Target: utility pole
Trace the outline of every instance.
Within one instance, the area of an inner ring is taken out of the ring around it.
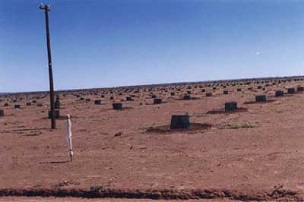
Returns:
[[[52,69],[51,49],[50,44],[49,23],[48,14],[49,10],[50,12],[50,7],[51,6],[47,5],[40,4],[39,9],[44,10],[45,12],[46,33],[47,47],[48,58],[49,76],[50,91],[50,95],[51,119],[51,129],[55,129],[56,127],[55,111],[54,94],[53,76]]]

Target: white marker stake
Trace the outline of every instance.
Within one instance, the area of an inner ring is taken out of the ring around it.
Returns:
[[[72,133],[71,129],[72,125],[70,118],[70,116],[68,113],[67,118],[67,132],[66,136],[67,140],[67,145],[69,149],[70,160],[72,161],[73,160],[73,156],[72,141]]]

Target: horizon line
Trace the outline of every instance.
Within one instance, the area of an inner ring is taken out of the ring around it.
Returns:
[[[256,80],[280,79],[297,78],[299,78],[304,77],[304,75],[296,75],[292,76],[277,76],[265,77],[247,78],[227,79],[212,80],[198,81],[189,81],[181,82],[161,83],[153,83],[134,85],[111,86],[107,87],[97,87],[78,89],[80,88],[62,89],[55,90],[55,92],[62,92],[79,91],[83,91],[105,89],[129,88],[144,87],[155,86],[174,85],[178,84],[183,85],[187,84],[204,83],[210,83],[215,82],[217,83],[241,81]],[[48,90],[39,90],[37,91],[28,91],[8,92],[0,92],[0,96],[12,94],[25,94],[36,93],[34,94],[41,93],[47,93],[50,91]]]

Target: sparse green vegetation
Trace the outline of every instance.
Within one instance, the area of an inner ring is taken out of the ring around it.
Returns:
[[[221,129],[235,129],[250,128],[254,128],[258,126],[257,123],[238,123],[240,124],[236,123],[224,123],[223,125],[218,128]]]

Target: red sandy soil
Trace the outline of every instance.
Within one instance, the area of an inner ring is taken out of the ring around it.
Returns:
[[[223,89],[219,85],[211,97],[206,97],[204,92],[193,84],[191,90],[195,100],[181,100],[189,85],[154,87],[150,93],[146,88],[139,88],[139,92],[125,92],[125,89],[113,89],[113,94],[109,92],[102,98],[103,89],[96,90],[60,93],[61,103],[61,115],[71,114],[72,120],[74,159],[70,163],[65,139],[66,123],[64,119],[57,120],[57,129],[50,130],[50,121],[47,117],[49,97],[38,99],[36,94],[2,96],[0,106],[6,115],[0,118],[0,196],[10,196],[1,198],[0,201],[24,199],[15,196],[40,196],[110,198],[109,201],[121,201],[113,198],[146,199],[189,199],[210,198],[216,201],[224,199],[241,200],[304,200],[304,110],[303,106],[304,94],[299,93],[278,98],[273,97],[275,90],[304,85],[304,81],[294,81],[267,86],[265,90],[257,89],[258,84],[228,86],[229,94],[223,95]],[[168,128],[172,114],[189,114],[191,123],[199,125],[210,124],[210,127],[192,130],[178,130],[165,133],[159,132],[159,128]],[[248,108],[248,112],[232,113],[206,114],[210,111],[224,108],[224,102],[237,101],[239,106]],[[243,102],[249,102],[255,100],[255,95],[264,93],[276,101],[245,106]],[[51,200],[60,201],[85,201],[84,198],[42,198],[43,201]],[[126,110],[112,110],[113,101],[122,102]],[[152,93],[163,99],[166,103],[153,105]],[[134,101],[121,101],[130,95],[134,95]],[[102,99],[103,105],[94,105],[94,99]],[[90,103],[80,99],[80,97],[91,98]],[[25,198],[25,201],[34,201],[39,198]],[[21,109],[13,108],[16,103],[21,104]],[[38,101],[30,106],[25,104],[34,100]],[[211,92],[213,88],[204,86],[207,92]],[[176,92],[176,96],[171,96],[169,92]],[[6,101],[10,106],[4,108]],[[177,91],[171,87],[181,88]],[[236,89],[242,87],[242,92]],[[37,103],[43,105],[38,108]],[[114,100],[109,99],[114,95]]]
[[[97,199],[77,198],[71,198],[69,197],[63,198],[47,197],[49,198],[43,197],[2,197],[1,199],[0,197],[0,202],[9,202],[7,201],[14,202],[37,202],[41,201],[50,202],[134,202],[152,202],[156,200],[150,199],[115,199],[111,198],[103,199]],[[224,202],[231,201],[228,199],[195,199],[191,200],[187,200],[187,202],[215,202],[217,201]],[[157,202],[162,202],[175,201],[177,200],[157,200]]]

